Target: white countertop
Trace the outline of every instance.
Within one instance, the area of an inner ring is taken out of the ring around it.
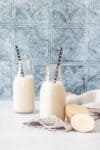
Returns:
[[[81,133],[70,131],[72,132],[56,131],[48,131],[34,128],[30,127],[25,127],[21,124],[31,118],[34,114],[17,114],[12,111],[12,102],[10,101],[0,101],[0,150],[44,150],[99,150],[100,148],[100,121],[99,119],[96,123],[96,127],[95,132],[91,133]],[[37,109],[38,105],[38,101],[36,104],[36,108]],[[34,112],[36,113],[38,111],[37,110]]]

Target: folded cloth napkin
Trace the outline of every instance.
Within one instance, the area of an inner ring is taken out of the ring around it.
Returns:
[[[71,103],[79,104],[84,106],[90,110],[92,112],[96,113],[100,113],[100,90],[98,89],[96,90],[92,90],[84,93],[80,95],[76,95],[71,93],[68,93],[66,97],[66,104]]]
[[[96,90],[92,90],[84,93],[80,95],[78,95],[70,93],[66,93],[66,103],[71,103],[82,104],[80,105],[84,104],[96,102],[96,103],[100,103],[100,90],[98,89]]]
[[[71,131],[72,129],[72,128],[69,123],[70,122],[64,121],[63,121],[55,116],[53,115],[50,116],[46,118],[40,118],[39,115],[35,115],[33,119],[32,117],[32,120],[28,120],[30,121],[24,123],[24,125],[33,126],[34,127],[41,128],[42,127],[49,130],[56,129],[64,129],[66,131]]]
[[[73,103],[79,104],[84,106],[89,109],[89,110],[91,114],[94,118],[96,120],[100,119],[100,90],[91,90],[93,91],[89,91],[80,95],[76,95],[71,93],[67,93],[66,98],[66,104]],[[67,121],[63,121],[55,116],[50,116],[46,118],[40,118],[38,113],[38,115],[34,115],[34,116],[31,121],[30,119],[29,121],[24,123],[24,125],[26,125],[36,127],[40,127],[38,128],[42,127],[49,130],[56,129],[64,129],[66,131],[71,131],[72,129],[72,127],[71,127],[69,122],[66,120]]]

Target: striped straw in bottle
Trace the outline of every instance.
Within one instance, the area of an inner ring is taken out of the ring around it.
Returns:
[[[58,77],[60,64],[61,64],[61,61],[63,49],[62,48],[59,50],[59,54],[57,64],[55,72],[55,74],[53,82],[56,83]]]
[[[22,64],[21,63],[21,58],[18,46],[15,46],[17,58],[19,63],[19,68],[20,66],[19,71],[20,69],[20,74],[23,78],[24,77],[24,73]]]

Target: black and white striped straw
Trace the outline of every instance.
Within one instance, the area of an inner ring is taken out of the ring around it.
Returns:
[[[18,62],[21,62],[21,58],[18,46],[15,46],[17,58],[18,58]],[[20,64],[20,72],[21,76],[25,77],[24,76],[24,73],[22,64]]]
[[[56,83],[58,77],[60,64],[61,64],[61,60],[63,51],[62,47],[59,51],[58,59],[56,69],[54,78],[53,82]]]

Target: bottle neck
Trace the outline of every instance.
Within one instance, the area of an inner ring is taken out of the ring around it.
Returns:
[[[49,66],[47,66],[46,69],[46,75],[45,80],[48,81],[54,81],[55,75],[55,69],[56,71],[55,67],[57,66],[51,65]],[[59,66],[58,70],[57,74],[58,72],[57,77],[57,81],[61,81],[61,68]]]
[[[24,72],[23,67],[21,62],[19,62],[18,65],[18,70],[17,75],[23,77],[24,77]]]
[[[23,77],[27,75],[32,75],[32,73],[31,64],[29,60],[25,60],[27,61],[22,61],[18,62],[18,70],[17,75],[21,77]]]

